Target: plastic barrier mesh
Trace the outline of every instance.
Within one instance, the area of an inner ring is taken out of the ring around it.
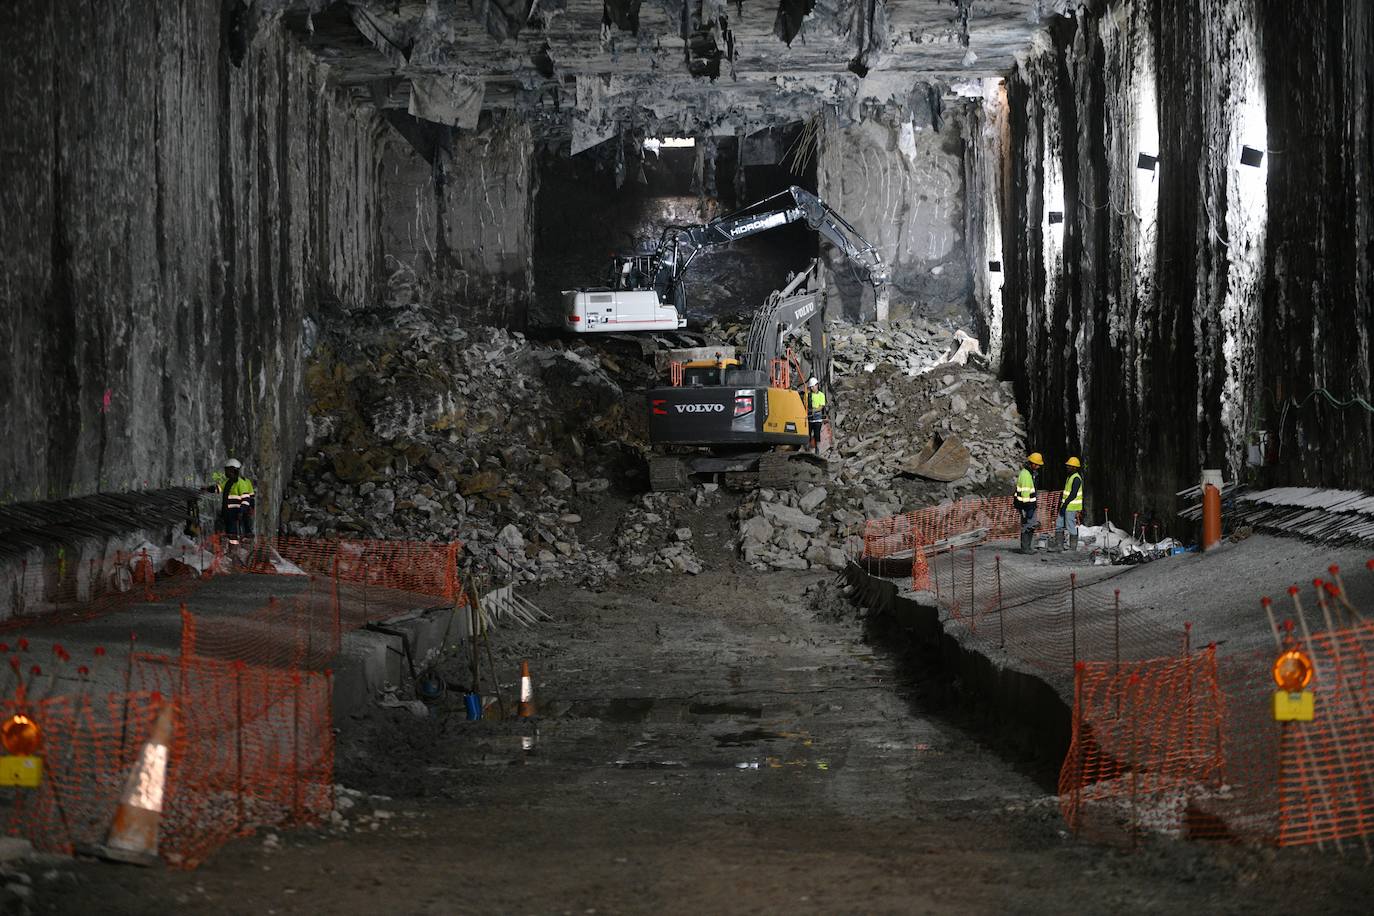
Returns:
[[[1298,639],[1289,632],[1285,645],[1304,650],[1313,660],[1314,715],[1311,721],[1275,721],[1272,700],[1276,687],[1270,673],[1276,651],[1219,656],[1212,646],[1199,653],[1134,662],[1084,662],[1076,667],[1072,743],[1060,776],[1061,805],[1072,829],[1095,839],[1134,840],[1143,830],[1200,839],[1359,849],[1368,859],[1374,852],[1369,836],[1374,827],[1374,623],[1358,622]]]
[[[11,616],[0,622],[0,631],[11,631],[41,623],[45,625],[80,622],[153,601],[176,600],[190,596],[203,580],[202,572],[211,575],[226,569],[220,536],[214,536],[196,545],[156,550],[115,551],[104,557],[67,562],[64,551],[59,551],[55,562],[40,565],[21,561],[16,577],[7,581]],[[168,571],[160,576],[154,572],[158,566]]]
[[[1374,664],[1374,623],[1359,623],[1350,627],[1314,635],[1303,643],[1312,659],[1314,669],[1315,719],[1311,722],[1280,723],[1280,810],[1279,843],[1285,845],[1333,842],[1360,836],[1366,856],[1371,852],[1367,837],[1374,829]]]
[[[346,632],[409,610],[465,604],[457,567],[460,545],[449,543],[263,538],[243,547],[224,549],[218,537],[184,556],[117,555],[76,570],[21,571],[14,607],[26,613],[5,625],[12,628],[40,621],[45,626],[81,621],[148,602],[184,598],[194,606],[197,587],[213,575],[280,575],[292,579],[284,594],[247,613],[194,614],[182,603],[182,635],[178,655],[130,654],[127,691],[96,700],[88,697],[89,667],[78,668],[81,694],[26,702],[21,687],[6,712],[24,710],[43,726],[47,777],[37,790],[0,790],[9,799],[7,831],[30,838],[38,848],[62,852],[103,842],[129,771],[150,730],[162,696],[176,707],[161,830],[161,855],[170,864],[192,868],[230,838],[262,826],[288,826],[316,822],[333,808],[332,661]],[[72,658],[55,645],[63,672]],[[27,640],[18,639],[18,652],[27,652]],[[20,674],[20,655],[10,660]]]
[[[986,647],[997,648],[1050,675],[1070,678],[1077,660],[1139,660],[1182,651],[1187,640],[1186,630],[1166,631],[1142,611],[1124,604],[1112,581],[1121,571],[1090,569],[1080,575],[1061,570],[1033,571],[1003,562],[995,547],[976,547],[942,551],[928,556],[928,576],[941,616],[953,627],[963,631],[967,640]]]
[[[910,555],[912,559],[912,587],[916,590],[932,589],[927,551],[931,546],[952,537],[983,529],[992,540],[1020,537],[1021,517],[1012,496],[957,501],[916,510],[900,515],[866,521],[862,530],[863,557],[878,559]],[[1037,532],[1053,530],[1061,493],[1041,490],[1037,498]]]
[[[5,718],[21,712],[42,725],[44,778],[38,788],[0,788],[8,803],[6,834],[26,837],[40,851],[70,854],[77,848],[103,844],[121,794],[127,774],[148,735],[163,698],[149,691],[103,695],[58,696],[32,702],[8,698],[0,707]]]
[[[140,686],[156,687],[177,698],[178,716],[168,769],[167,805],[163,818],[162,855],[169,864],[193,868],[229,839],[265,826],[292,826],[316,822],[332,809],[333,748],[330,677],[328,673],[247,665],[243,662],[201,658],[142,655],[135,658],[135,677]]]
[[[1092,568],[1073,573],[1003,563],[993,546],[958,547],[957,536],[984,528],[987,540],[1017,537],[1020,521],[1010,497],[948,504],[863,524],[862,558],[912,557],[912,588],[933,593],[945,627],[961,632],[961,640],[996,649],[1055,678],[1073,677],[1073,736],[1059,779],[1064,816],[1076,832],[1096,838],[1133,841],[1144,831],[1192,838],[1345,848],[1353,843],[1374,862],[1374,695],[1374,627],[1349,604],[1337,567],[1330,567],[1331,581],[1314,580],[1317,614],[1306,614],[1297,588],[1290,590],[1302,638],[1288,625],[1284,646],[1304,650],[1313,661],[1313,720],[1275,722],[1272,667],[1277,651],[1220,655],[1212,645],[1196,651],[1187,630],[1170,631],[1141,611],[1124,605],[1111,580],[1120,573]],[[1041,493],[1038,520],[1042,532],[1053,525],[1059,494]]]

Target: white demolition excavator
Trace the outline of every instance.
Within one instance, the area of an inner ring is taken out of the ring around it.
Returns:
[[[770,197],[700,225],[664,227],[653,253],[615,256],[606,286],[563,291],[566,330],[576,333],[676,330],[685,327],[686,286],[683,277],[694,259],[707,249],[803,220],[848,257],[883,296],[887,277],[883,263],[876,249],[849,224],[817,196],[794,185]]]

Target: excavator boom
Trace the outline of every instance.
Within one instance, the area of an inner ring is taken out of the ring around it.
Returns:
[[[566,328],[573,332],[672,329],[685,325],[680,313],[685,304],[684,277],[694,258],[707,249],[805,220],[806,224],[841,251],[856,268],[861,277],[879,291],[889,280],[880,253],[852,226],[814,194],[794,185],[784,191],[701,225],[664,227],[654,254],[646,257],[645,269],[630,267],[631,258],[620,258],[624,268],[607,288],[565,291]]]

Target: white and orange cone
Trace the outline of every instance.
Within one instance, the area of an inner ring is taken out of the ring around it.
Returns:
[[[127,779],[106,843],[96,850],[101,857],[116,861],[140,865],[155,865],[158,860],[158,838],[165,791],[173,723],[173,706],[169,701],[162,705],[152,731]]]
[[[533,696],[532,680],[528,661],[522,661],[520,685],[520,696],[518,706],[518,717],[532,717],[535,713],[535,706]]]

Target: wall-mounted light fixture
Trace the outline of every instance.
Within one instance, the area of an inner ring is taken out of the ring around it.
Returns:
[[[1064,219],[1064,214],[1060,211],[1049,211],[1048,216],[1048,224],[1056,224],[1063,223]]]
[[[1002,266],[1000,261],[990,260],[988,263],[988,270],[991,272],[1001,272]]]
[[[1264,151],[1245,145],[1242,149],[1240,160],[1243,165],[1254,167],[1259,167],[1263,161]]]
[[[1157,156],[1144,153],[1138,153],[1137,168],[1142,170],[1151,171],[1155,171],[1158,160]]]

